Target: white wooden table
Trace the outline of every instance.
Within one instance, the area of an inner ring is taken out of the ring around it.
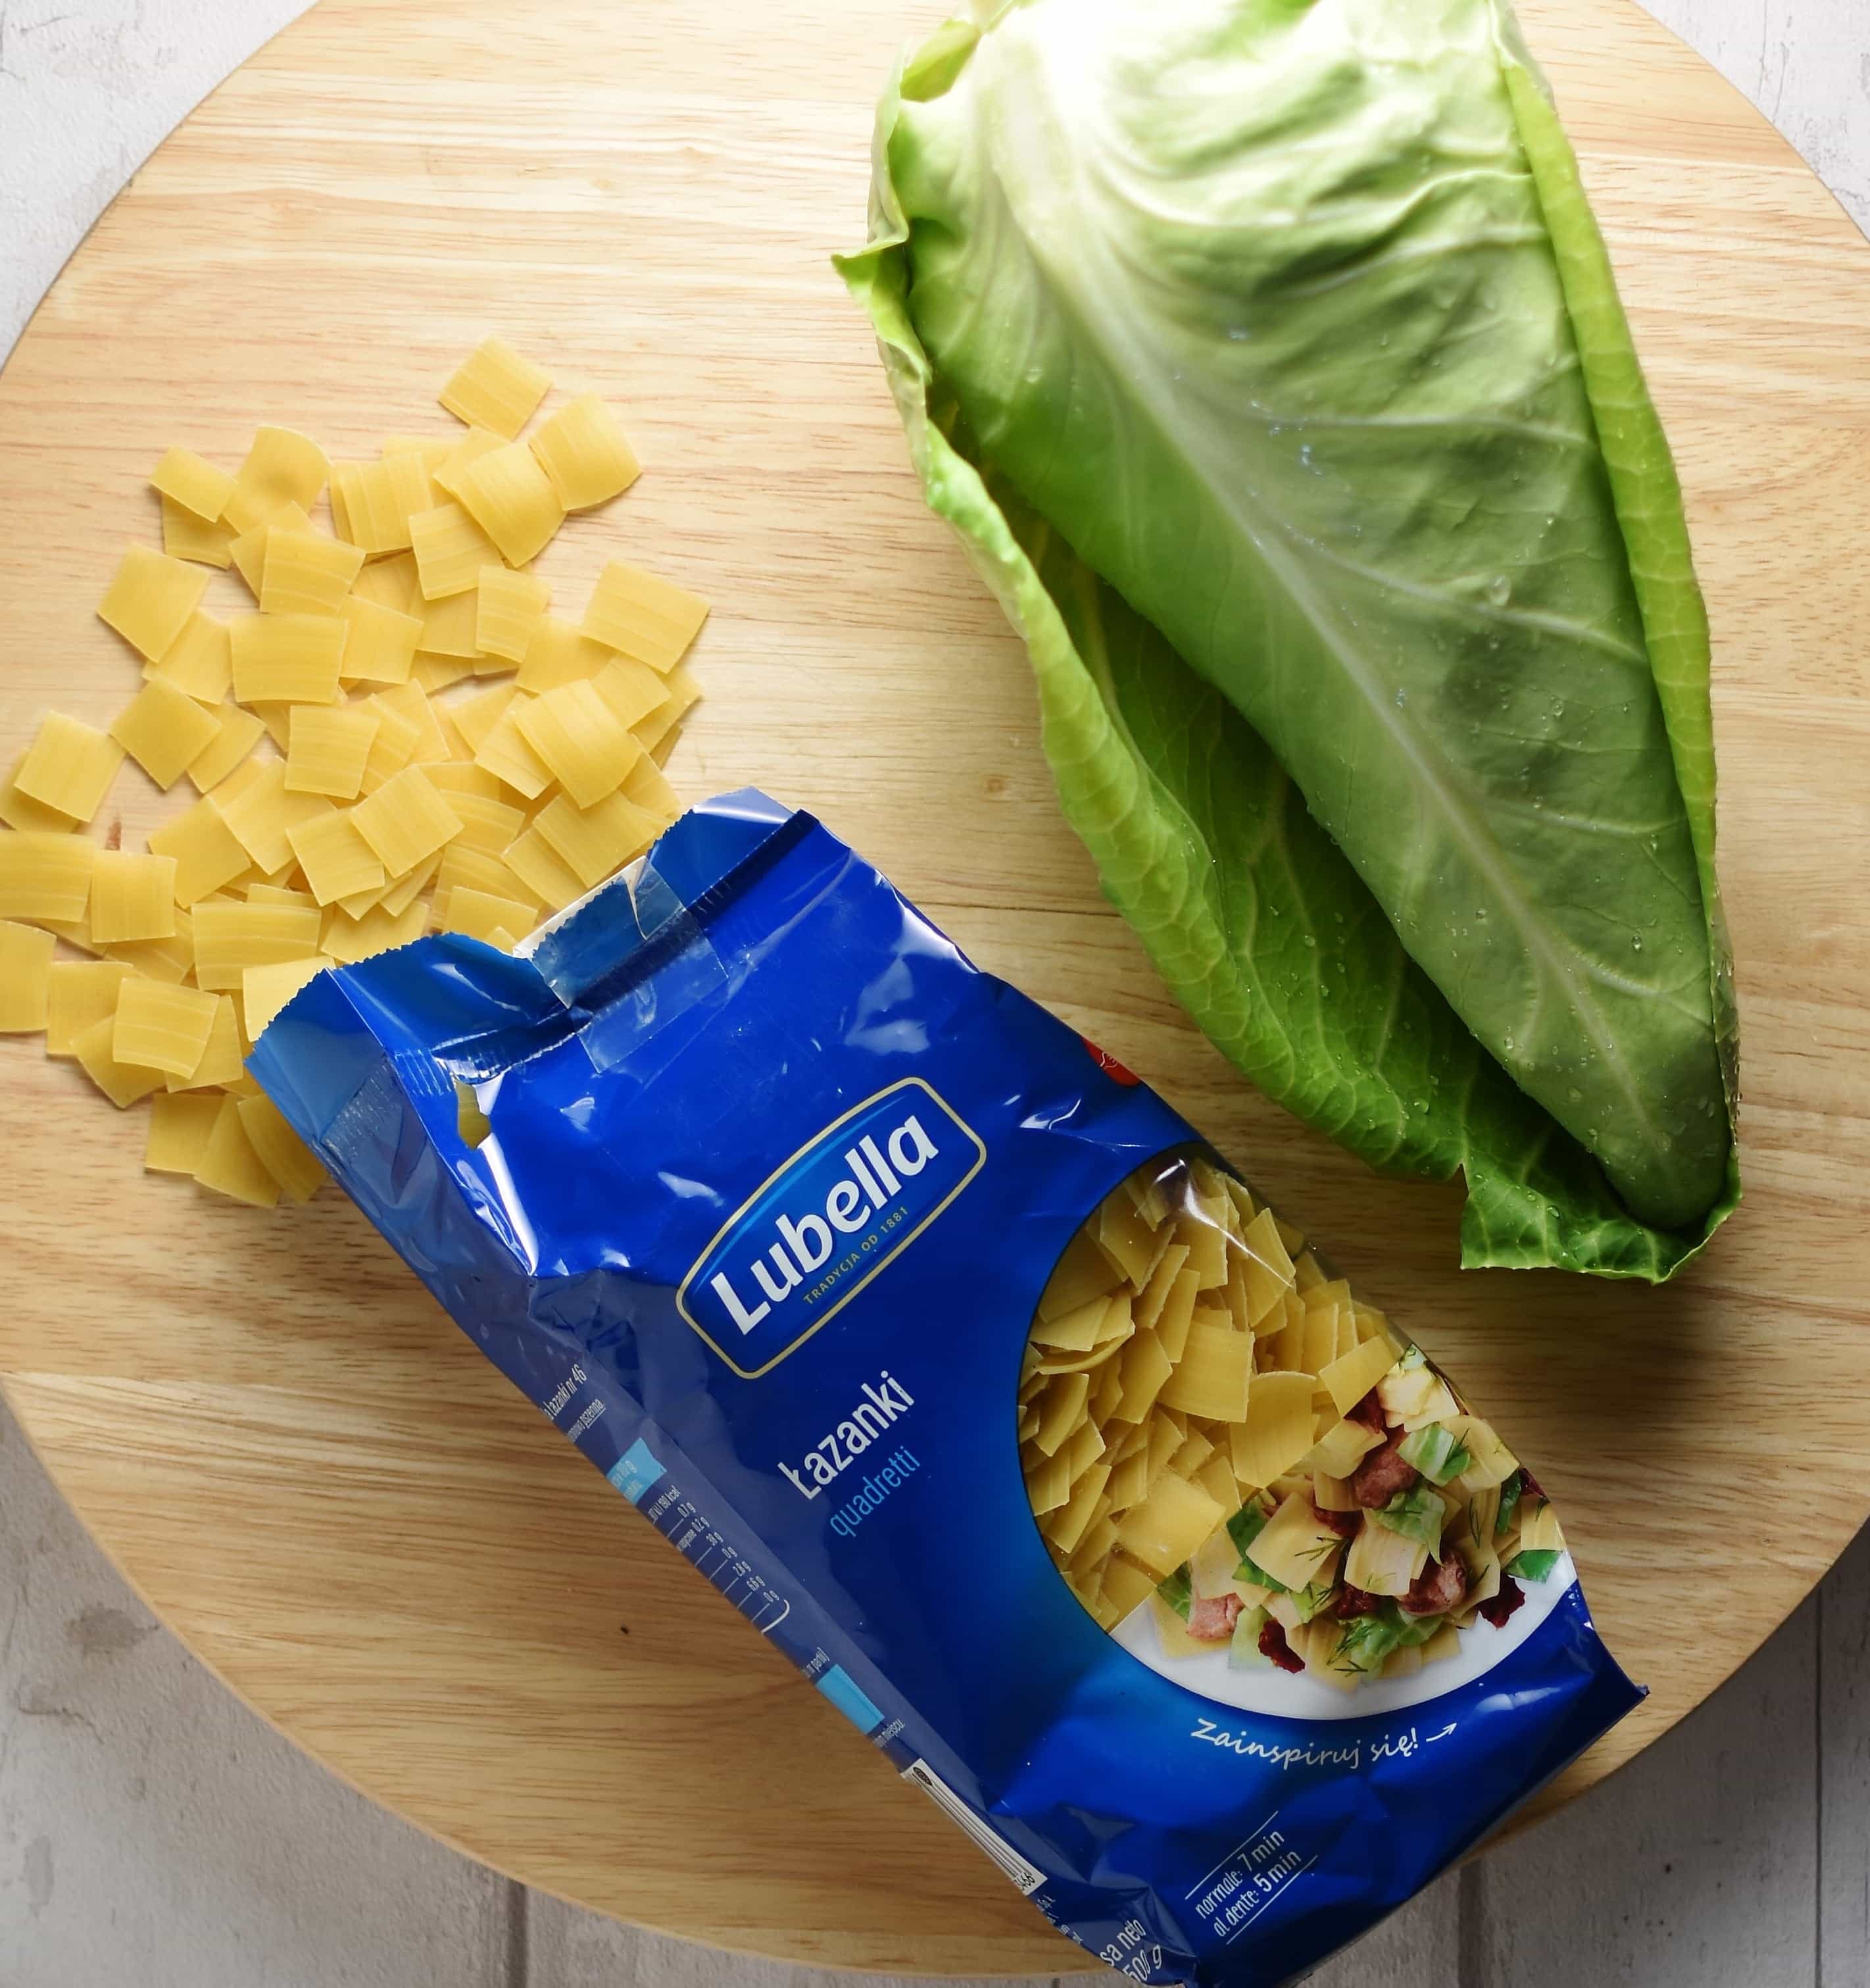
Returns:
[[[423,1838],[335,1782],[235,1701],[143,1611],[63,1506],[0,1409],[0,1988],[820,1988],[834,1980],[634,1932],[508,1883]],[[1870,1983],[1870,1534],[1790,1625],[1710,1702],[1624,1773],[1541,1828],[1446,1879],[1317,1979],[1324,1988],[1860,1988]],[[150,148],[204,92],[304,0],[0,0],[0,353],[90,220]],[[1870,227],[1870,0],[1649,0],[1777,122],[1862,222]]]

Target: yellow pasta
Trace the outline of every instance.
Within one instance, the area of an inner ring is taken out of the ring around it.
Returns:
[[[685,715],[700,697],[700,688],[685,666],[677,666],[664,681],[665,697],[661,703],[632,725],[633,732],[648,752],[654,752],[662,747]]]
[[[519,434],[550,387],[551,375],[496,336],[489,336],[464,361],[441,390],[438,398],[442,407],[472,428],[485,428],[509,441]]]
[[[1552,1551],[1564,1550],[1565,1541],[1555,1512],[1548,1501],[1537,1497],[1523,1500],[1519,1520],[1520,1551]]]
[[[327,1178],[323,1165],[300,1139],[271,1100],[262,1095],[238,1099],[236,1109],[253,1152],[289,1199],[301,1204],[312,1199]]]
[[[428,925],[428,907],[414,902],[399,914],[378,906],[354,921],[335,906],[327,915],[322,940],[323,953],[340,964],[350,964],[409,942],[422,935]]]
[[[198,756],[218,739],[221,730],[216,718],[192,698],[160,678],[151,678],[112,722],[109,735],[133,757],[161,789],[168,789]]]
[[[435,878],[438,901],[452,891],[465,888],[489,895],[529,901],[533,910],[527,927],[536,920],[544,899],[521,880],[506,861],[504,850],[495,852],[466,844],[458,837],[449,844],[439,858]]]
[[[290,714],[294,707],[290,702],[276,700],[255,701],[249,708],[262,722],[264,729],[283,756],[289,741]]]
[[[284,702],[330,704],[337,701],[340,693],[340,674],[348,624],[340,617],[320,614],[262,614],[237,617],[231,624],[232,674],[235,694],[241,702]]]
[[[336,707],[298,705],[292,706],[284,782],[286,790],[323,794],[336,799],[353,800],[360,792],[367,760],[381,721],[380,713],[361,705]]]
[[[707,604],[675,585],[616,560],[605,566],[589,600],[583,620],[583,631],[610,648],[665,674],[680,661],[694,641],[709,611]]]
[[[418,735],[411,756],[413,762],[420,765],[447,761],[451,756],[450,744],[438,723],[431,701],[421,686],[412,682],[377,691],[372,701],[378,708],[394,710],[415,725]]]
[[[238,1112],[238,1099],[224,1095],[194,1177],[201,1185],[221,1194],[259,1208],[276,1206],[280,1192],[279,1183],[255,1151]]]
[[[1183,1352],[1157,1400],[1163,1405],[1208,1418],[1232,1422],[1243,1422],[1249,1413],[1249,1388],[1253,1374],[1254,1347],[1251,1335],[1238,1332],[1229,1324],[1214,1324],[1198,1320],[1192,1324]]]
[[[271,531],[276,527],[309,534],[313,529],[309,516],[304,509],[293,503],[279,506],[234,539],[229,548],[232,563],[257,600],[263,590],[265,563]]]
[[[656,820],[619,792],[607,795],[589,810],[580,810],[564,794],[556,796],[537,813],[535,824],[540,835],[578,878],[583,888],[587,890],[645,850],[660,830]]]
[[[1122,1550],[1140,1564],[1163,1577],[1190,1557],[1227,1516],[1226,1510],[1198,1486],[1170,1473],[1161,1476],[1144,1500],[1118,1521],[1118,1539]]]
[[[63,713],[48,712],[13,778],[20,793],[79,822],[88,822],[94,816],[108,792],[124,757],[123,749],[105,733]]]
[[[1312,1446],[1314,1434],[1312,1377],[1302,1374],[1263,1372],[1256,1376],[1250,1391],[1246,1421],[1231,1432],[1233,1463],[1237,1476],[1253,1485],[1268,1484],[1296,1465]]]
[[[424,769],[434,786],[451,797],[458,794],[472,794],[492,800],[503,800],[506,790],[496,777],[470,761],[459,760],[428,764]]]
[[[207,1043],[200,1061],[187,1078],[167,1077],[165,1087],[173,1094],[226,1086],[239,1082],[243,1076],[243,1043],[235,1000],[228,993],[215,994],[216,1006]]]
[[[497,896],[464,886],[456,886],[439,904],[438,928],[490,942],[492,934],[503,930],[524,932],[530,929],[536,917],[532,907],[517,900]]]
[[[516,691],[511,685],[497,685],[457,701],[451,708],[449,716],[470,752],[478,752],[512,701]]]
[[[323,921],[316,908],[217,901],[198,904],[194,913],[197,983],[205,989],[218,992],[240,991],[245,968],[309,958],[318,954]]]
[[[503,860],[525,888],[555,912],[563,909],[585,894],[581,881],[544,839],[535,823],[515,840],[505,853]]]
[[[166,495],[160,501],[163,552],[169,558],[212,566],[225,571],[232,563],[234,534],[225,522],[206,521]]]
[[[216,726],[213,739],[188,764],[188,777],[200,794],[217,788],[245,759],[265,728],[256,715],[232,703],[221,703],[209,714]]]
[[[1261,1210],[1246,1226],[1242,1239],[1246,1253],[1244,1274],[1249,1317],[1256,1328],[1260,1320],[1269,1314],[1295,1285],[1295,1273],[1271,1209]]]
[[[445,850],[431,857],[386,888],[380,901],[380,908],[394,917],[401,917],[434,882],[445,856]]]
[[[514,695],[473,752],[474,764],[494,776],[503,785],[529,800],[538,798],[552,783],[553,775],[521,728],[519,720],[531,700],[521,693]]]
[[[232,832],[215,803],[205,797],[150,832],[146,840],[150,851],[174,860],[174,897],[179,907],[189,908],[233,881],[251,866],[245,847]]]
[[[388,877],[401,877],[460,832],[462,821],[418,766],[410,766],[350,811],[358,830],[380,859]]]
[[[486,566],[479,570],[476,593],[476,647],[480,653],[517,664],[525,658],[535,632],[544,624],[551,598],[550,587],[533,574]]]
[[[0,920],[0,1033],[36,1032],[46,1027],[48,977],[56,945],[54,934],[9,920]]]
[[[353,583],[353,597],[364,599],[404,614],[419,615],[422,598],[417,566],[412,553],[405,552],[369,561]]]
[[[0,834],[0,916],[38,922],[78,921],[86,914],[97,846],[86,838],[59,832],[17,830]]]
[[[637,760],[622,783],[621,792],[664,824],[672,823],[681,812],[681,803],[661,768],[646,756]]]
[[[476,586],[482,566],[502,563],[499,549],[459,502],[449,502],[414,515],[410,520],[411,543],[422,596],[431,602],[467,592]]]
[[[347,684],[364,682],[395,685],[407,681],[424,627],[421,618],[354,593],[343,603],[341,612],[347,633],[340,665],[340,680]]]
[[[110,957],[129,964],[137,974],[171,984],[181,985],[192,977],[194,965],[192,919],[189,912],[178,907],[174,910],[174,931],[167,935],[140,940],[113,942],[106,949]]]
[[[340,463],[332,467],[331,491],[334,517],[340,536],[367,555],[377,556],[407,549],[411,543],[409,519],[415,513],[432,508],[435,502],[424,451],[420,448],[385,453],[378,462]]]
[[[70,833],[79,826],[74,818],[21,792],[17,785],[17,776],[25,757],[22,753],[0,782],[0,821],[18,830],[50,833]]]
[[[227,624],[198,608],[169,647],[157,661],[144,666],[146,679],[161,681],[200,702],[215,705],[227,695],[232,686],[231,642]]]
[[[174,857],[162,854],[140,854],[107,850],[97,852],[93,870],[90,908],[92,937],[98,945],[164,938],[174,933],[177,906],[174,898],[177,866]]]
[[[384,866],[353,819],[354,810],[335,811],[293,826],[288,831],[289,840],[320,907],[362,893],[380,891],[387,880]]]
[[[49,1057],[70,1057],[78,1036],[100,1020],[107,1020],[113,1016],[121,984],[134,971],[126,962],[105,960],[71,962],[55,959],[47,970],[45,1053]]]
[[[614,412],[598,394],[589,393],[577,397],[546,419],[529,439],[532,448],[551,481],[561,505],[567,512],[592,508],[621,494],[635,481],[641,468]]]
[[[470,847],[497,856],[526,825],[523,811],[503,801],[472,790],[447,791],[448,802],[462,823],[462,832],[448,845],[451,850]]]
[[[257,431],[252,444],[235,477],[221,514],[238,533],[245,534],[272,518],[284,505],[293,504],[308,512],[326,485],[330,465],[321,448],[297,431],[264,425]]]
[[[460,471],[454,481],[460,503],[494,543],[509,565],[522,566],[537,556],[555,535],[565,518],[564,509],[539,459],[525,443],[514,441],[481,454]]]
[[[1320,1517],[1308,1493],[1295,1490],[1283,1499],[1249,1549],[1251,1564],[1271,1574],[1290,1589],[1301,1590],[1331,1577],[1344,1543],[1337,1531]]]
[[[102,951],[90,938],[88,908],[76,919],[69,921],[44,918],[32,921],[72,945],[87,953],[98,955]]]
[[[161,457],[149,478],[154,489],[204,522],[218,522],[235,488],[235,478],[193,451],[173,446]]]
[[[279,781],[281,769],[276,759],[243,759],[215,789],[212,812],[223,817],[240,797],[270,781]],[[249,712],[249,717],[259,722],[259,712]]]
[[[1386,1336],[1374,1337],[1324,1365],[1318,1371],[1318,1381],[1327,1390],[1340,1414],[1348,1414],[1380,1381],[1394,1361],[1399,1349],[1393,1348]]]
[[[79,1032],[72,1040],[69,1053],[100,1090],[120,1110],[125,1109],[163,1086],[163,1073],[158,1070],[118,1062],[113,1053],[114,1016],[105,1016]]]
[[[539,694],[570,682],[595,678],[613,658],[613,653],[570,624],[543,616],[533,633],[519,662],[515,682],[518,688],[531,694]]]
[[[115,1062],[184,1078],[192,1076],[205,1053],[218,1006],[217,996],[197,989],[133,975],[122,982],[114,1014],[111,1053]]]
[[[592,684],[576,682],[563,685],[515,708],[517,727],[548,770],[580,807],[589,807],[617,788],[642,749]]]
[[[367,794],[375,791],[411,761],[421,735],[417,725],[403,712],[385,703],[379,695],[367,699],[360,708],[368,709],[377,719],[377,726],[365,764],[361,791]]]
[[[188,1092],[165,1092],[152,1097],[144,1160],[145,1170],[192,1175],[204,1158],[221,1101],[211,1095]]]
[[[468,673],[469,665],[478,655],[478,590],[477,587],[424,604],[418,647],[424,658],[452,658],[462,664],[447,678],[450,682]],[[478,572],[495,571],[494,567],[482,566]]]
[[[411,673],[412,679],[433,698],[436,693],[475,674],[475,658],[451,656],[437,652],[418,652]],[[453,715],[451,707],[437,707],[437,720],[452,748]],[[458,600],[472,602],[472,596],[456,597]]]
[[[235,476],[181,448],[155,465],[163,548],[126,550],[99,612],[143,658],[142,683],[105,732],[54,714],[0,784],[0,1033],[45,1030],[47,1053],[73,1058],[118,1105],[154,1096],[144,1165],[260,1205],[313,1192],[323,1174],[243,1068],[253,1037],[325,963],[352,963],[439,927],[504,949],[641,854],[680,807],[657,762],[697,692],[678,658],[706,609],[678,590],[614,566],[593,597],[590,627],[552,619],[550,589],[525,566],[573,511],[606,502],[634,481],[638,465],[614,414],[597,395],[582,395],[518,439],[550,381],[496,340],[472,355],[442,396],[468,428],[454,436],[390,438],[377,459],[331,465],[309,437],[263,426]],[[1060,1479],[1044,1527],[1055,1551],[1087,1567],[1118,1566],[1110,1487],[1166,1468],[1168,1453],[1104,1454],[1128,1372],[1115,1355],[1140,1327],[1128,1296],[1099,1307],[1082,1351],[1053,1347],[1020,1438],[1034,1456],[1042,1423]],[[198,796],[149,834],[147,853],[102,847],[79,831],[100,811],[126,755],[164,790],[186,776]],[[259,608],[230,622],[202,607],[209,566],[236,570]],[[1175,1470],[1213,1493],[1227,1452],[1185,1428]],[[1329,1313],[1334,1351],[1354,1351],[1364,1327],[1348,1303]],[[328,483],[335,537],[309,516]],[[95,958],[61,961],[59,939]]]
[[[241,986],[243,1018],[249,1037],[256,1041],[270,1022],[311,979],[333,963],[327,956],[316,955],[309,958],[249,966],[242,970]]]
[[[157,661],[178,637],[200,604],[208,583],[208,575],[181,561],[134,543],[126,548],[98,610],[99,616],[147,661]]]
[[[613,656],[591,679],[591,687],[610,706],[618,723],[631,730],[639,746],[643,742],[643,726],[671,701],[668,684],[653,670],[625,656]]]
[[[483,455],[506,445],[508,438],[483,428],[471,428],[466,435],[451,448],[431,473],[434,487],[455,502],[460,500],[458,482],[461,475]]]
[[[288,833],[293,827],[332,811],[332,803],[323,796],[289,791],[285,784],[286,768],[282,762],[256,762],[240,781],[238,791],[227,790],[215,800],[218,812],[255,867],[269,877],[289,867],[294,860]]]
[[[357,547],[314,532],[276,525],[269,526],[260,596],[260,608],[266,614],[338,614],[364,561],[364,553]]]

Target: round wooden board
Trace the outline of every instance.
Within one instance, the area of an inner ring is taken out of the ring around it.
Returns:
[[[1863,519],[1870,253],[1814,178],[1741,99],[1627,0],[1540,0],[1525,11],[1578,142],[1682,469],[1718,636],[1723,852],[1747,1023],[1748,1203],[1699,1270],[1662,1293],[1544,1276],[1459,1275],[1453,1195],[1377,1181],[1233,1078],[1166,997],[1054,810],[1023,658],[954,544],[921,508],[868,335],[826,260],[862,233],[871,105],[901,36],[936,17],[891,0],[776,0],[764,8],[328,0],[224,86],[140,174],[66,269],[0,378],[0,752],[11,755],[49,702],[104,722],[136,680],[126,654],[91,615],[124,536],[154,530],[147,470],[172,441],[235,462],[258,418],[301,425],[346,455],[393,431],[446,425],[431,396],[459,353],[492,329],[619,402],[649,469],[621,505],[569,529],[544,564],[567,603],[617,551],[695,586],[717,604],[695,661],[709,696],[671,770],[688,796],[752,780],[813,810],[888,870],[974,953],[1121,1053],[1270,1188],[1494,1411],[1558,1494],[1608,1637],[1652,1697],[1544,1798],[1548,1806],[1601,1777],[1700,1701],[1785,1617],[1870,1510],[1865,1293],[1870,1289],[1870,912],[1865,911],[1870,537]],[[914,1971],[1058,1971],[1073,1953],[478,1358],[339,1195],[268,1218],[139,1172],[140,1131],[25,1040],[0,1044],[12,1211],[0,1362],[6,1397],[65,1492],[162,1618],[254,1706],[371,1795],[517,1878],[632,1920],[774,1956]],[[133,835],[167,809],[130,769],[117,789]]]

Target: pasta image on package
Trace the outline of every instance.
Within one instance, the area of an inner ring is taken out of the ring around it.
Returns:
[[[901,1773],[926,1791],[1053,1922],[1134,1980],[1243,1988],[1292,1980],[1410,1895],[1629,1709],[1640,1696],[1601,1645],[1538,1481],[1443,1376],[1146,1086],[1007,985],[976,969],[878,873],[811,817],[748,791],[691,811],[647,855],[507,954],[451,933],[317,975],[263,1031],[249,1067],[281,1112],[476,1342],[666,1537],[725,1540],[723,1591]]]

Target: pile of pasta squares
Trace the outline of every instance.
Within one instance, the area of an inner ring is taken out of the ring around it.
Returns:
[[[323,1172],[242,1067],[267,1021],[318,971],[409,942],[435,926],[506,948],[637,857],[679,810],[661,766],[698,689],[682,661],[708,611],[697,597],[618,560],[606,566],[577,623],[554,617],[548,586],[527,569],[570,514],[605,504],[634,482],[640,467],[614,411],[596,394],[571,397],[524,434],[552,386],[546,371],[495,338],[465,360],[438,396],[462,428],[444,437],[391,438],[373,461],[333,463],[304,434],[264,426],[232,474],[178,448],[156,465],[164,549],[129,546],[98,612],[141,661],[143,684],[106,731],[52,712],[0,787],[0,1032],[45,1031],[47,1054],[71,1059],[118,1108],[150,1100],[144,1163],[259,1206],[316,1192]],[[196,797],[131,852],[90,833],[128,756],[165,792],[186,778]],[[211,568],[234,570],[255,597],[255,611],[219,619],[203,606]],[[328,489],[332,531],[311,516]]]
[[[1459,1631],[1500,1593],[1507,1567],[1555,1560],[1564,1543],[1555,1516],[1499,1438],[1385,1317],[1320,1266],[1301,1234],[1201,1153],[1150,1162],[1111,1193],[1071,1240],[1041,1297],[1024,1353],[1016,1428],[1029,1497],[1050,1552],[1084,1606],[1107,1628],[1153,1598],[1166,1655],[1198,1654],[1178,1621],[1205,1593],[1270,1603],[1304,1668],[1337,1685],[1354,1684],[1364,1674],[1345,1648],[1347,1627],[1328,1605],[1344,1585],[1385,1598],[1406,1597],[1432,1559],[1459,1554],[1462,1594],[1432,1641],[1384,1656],[1389,1674],[1454,1652]],[[1439,1533],[1434,1545],[1398,1533],[1350,1496],[1350,1479],[1387,1432],[1435,1430],[1449,1469],[1432,1479]],[[1368,1422],[1353,1415],[1374,1391],[1381,1405]]]

